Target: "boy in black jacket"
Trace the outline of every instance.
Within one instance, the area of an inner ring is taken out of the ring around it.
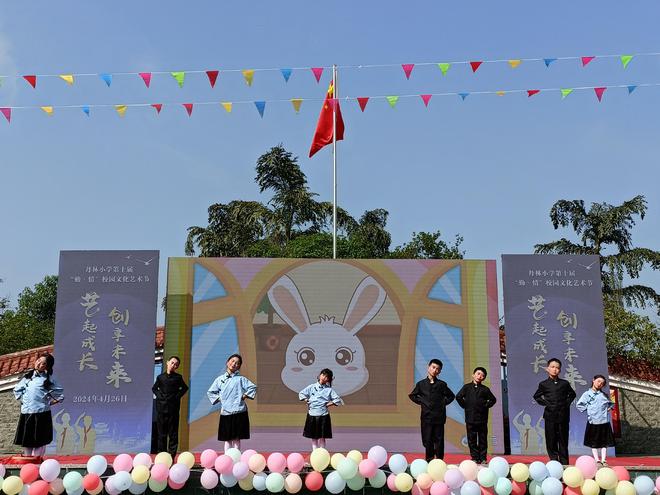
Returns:
[[[443,459],[444,453],[444,427],[446,420],[446,406],[454,400],[454,393],[450,390],[445,382],[437,378],[441,371],[443,364],[439,359],[431,359],[427,371],[427,377],[416,384],[409,397],[413,402],[421,406],[421,430],[422,442],[426,451],[426,460],[430,461],[434,458]]]
[[[184,394],[188,391],[188,387],[180,374],[176,373],[180,363],[178,356],[171,356],[166,363],[166,372],[158,376],[152,388],[152,391],[156,397],[156,410],[157,436],[158,452],[168,451],[174,457],[178,448],[178,437],[180,402]]]
[[[486,462],[487,450],[488,418],[489,409],[496,403],[496,399],[489,388],[482,384],[487,375],[486,369],[482,367],[476,367],[473,372],[473,378],[472,382],[465,384],[456,396],[456,400],[461,407],[465,409],[465,417],[467,438],[472,460],[478,464]]]

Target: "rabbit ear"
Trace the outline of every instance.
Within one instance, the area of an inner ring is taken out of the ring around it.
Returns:
[[[311,326],[308,314],[301,296],[297,288],[291,279],[286,275],[278,279],[268,291],[268,297],[276,313],[297,333],[302,333]]]
[[[378,312],[385,302],[386,294],[383,288],[371,277],[366,277],[357,287],[351,299],[350,303],[343,321],[343,327],[350,333],[354,335],[370,321]]]

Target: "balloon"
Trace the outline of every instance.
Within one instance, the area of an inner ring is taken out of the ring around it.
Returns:
[[[67,492],[67,495],[82,495],[83,491],[83,489],[81,485],[78,489],[70,491]],[[21,493],[21,495],[28,495],[26,488],[28,487],[28,485],[24,485],[24,487]]]
[[[251,472],[248,471],[248,473],[246,477],[238,481],[238,484],[241,489],[245,491],[251,491],[253,488],[253,480],[255,475]]]
[[[89,473],[84,476],[82,481],[82,485],[85,490],[89,492],[94,490],[98,487],[101,482],[100,478],[97,474]]]
[[[341,453],[336,453],[331,456],[330,460],[330,464],[332,468],[336,470],[339,464],[346,457]]]
[[[434,481],[434,482],[431,486],[430,491],[430,495],[449,495],[450,491],[447,485],[442,481]]]
[[[523,463],[515,463],[511,468],[510,473],[513,480],[517,482],[525,482],[529,477],[529,468]]]
[[[172,489],[173,490],[178,490],[182,488],[185,484],[185,482],[181,483],[178,483],[174,481],[170,478],[167,483],[168,487]]]
[[[49,482],[42,480],[36,480],[30,484],[28,491],[28,495],[47,495],[49,490]]]
[[[286,466],[286,458],[283,454],[278,452],[274,452],[269,455],[267,460],[267,464],[268,468],[271,473],[282,473]]]
[[[266,460],[264,456],[258,453],[256,453],[249,457],[248,466],[252,472],[257,473],[261,472],[265,469],[266,465]]]
[[[387,451],[381,446],[377,445],[370,448],[368,452],[367,458],[375,463],[377,467],[383,466],[387,460]]]
[[[90,457],[87,463],[87,471],[91,473],[97,474],[99,476],[103,475],[107,468],[107,461],[104,456],[100,455],[95,455]]]
[[[540,482],[547,478],[549,475],[548,469],[544,463],[539,461],[535,461],[530,464],[529,469],[529,473],[531,477],[534,481],[538,481]]]
[[[76,490],[82,486],[82,475],[75,471],[69,471],[63,478],[63,486],[67,492]]]
[[[360,475],[366,478],[370,478],[375,475],[378,468],[375,462],[371,459],[367,458],[359,462],[358,469]]]
[[[145,465],[140,464],[134,467],[130,475],[134,483],[141,485],[147,483],[150,476],[149,468]]]
[[[465,480],[463,475],[461,471],[457,468],[451,468],[446,471],[444,479],[445,482],[450,489],[459,489]]]
[[[407,473],[403,472],[396,475],[395,481],[395,485],[398,491],[403,492],[409,492],[412,488],[414,481],[411,475]]]
[[[165,480],[159,481],[153,478],[153,473],[152,471],[152,476],[149,480],[148,482],[148,486],[150,490],[156,493],[162,492],[167,486],[167,481]],[[106,486],[107,488],[107,484],[106,482]]]
[[[266,486],[267,490],[271,493],[278,493],[284,490],[285,480],[281,473],[277,472],[271,472],[266,479]]]
[[[425,490],[429,490],[434,482],[430,474],[426,473],[420,473],[418,477],[417,478],[416,483],[419,487],[420,489]]]
[[[19,475],[24,484],[29,484],[37,480],[39,476],[40,468],[35,464],[29,463],[21,466],[20,470]],[[56,477],[58,476],[54,476],[53,479]]]
[[[59,462],[54,459],[46,459],[39,467],[39,474],[41,478],[45,481],[49,483],[50,482],[59,476],[61,468]]]
[[[284,480],[284,488],[287,493],[293,494],[297,493],[301,490],[302,486],[302,480],[300,476],[296,473],[289,473]]]
[[[618,480],[616,473],[612,469],[608,468],[601,468],[596,472],[595,480],[602,489],[608,490],[613,489],[617,486]]]
[[[547,477],[549,478],[544,479],[541,484],[541,488],[544,495],[562,495],[563,490],[563,486],[560,480],[556,478],[552,477]]]
[[[428,462],[423,459],[414,459],[410,464],[410,473],[413,477],[413,478],[417,479],[418,475],[422,473],[427,473],[428,467]]]
[[[161,452],[156,455],[156,456],[154,460],[154,464],[163,464],[168,468],[172,466],[173,462],[172,456],[167,452]]]
[[[142,484],[140,484],[133,482],[129,488],[128,491],[133,495],[139,495],[143,494],[146,490],[148,486],[148,482],[146,482]]]
[[[382,488],[386,484],[387,480],[387,476],[383,470],[377,469],[374,475],[368,478],[370,485],[374,488]]]
[[[266,490],[266,484],[267,474],[262,472],[260,472],[255,474],[252,480],[253,485],[254,489],[258,491],[262,491]]]
[[[577,467],[573,466],[569,466],[564,470],[563,475],[563,481],[568,487],[575,488],[582,486],[584,479],[581,471]]]
[[[232,472],[234,462],[232,458],[226,454],[222,454],[217,457],[214,464],[215,469],[218,473],[223,474],[231,474]]]
[[[358,471],[358,465],[350,458],[346,457],[340,461],[337,467],[337,471],[341,477],[345,480],[351,479],[357,475]]]
[[[170,468],[169,473],[169,479],[178,485],[184,483],[188,480],[190,473],[190,469],[185,464],[181,463],[176,463]]]
[[[356,464],[359,464],[363,459],[362,453],[360,451],[356,450],[352,450],[348,452],[346,456],[347,458],[351,458]]]
[[[512,489],[511,491],[512,495],[525,495],[527,488],[526,483],[513,480],[511,483],[512,483]]]
[[[626,480],[621,480],[623,481],[619,481],[616,487],[615,492],[616,495],[635,495],[635,486],[630,481]]]
[[[116,456],[113,462],[113,468],[115,473],[124,471],[128,472],[132,469],[133,465],[133,459],[129,454],[123,453]]]
[[[234,465],[232,469],[232,474],[237,480],[241,480],[246,478],[250,472],[249,469],[248,464],[242,461],[237,461]]]
[[[159,464],[154,464],[151,468],[151,474],[150,478],[156,482],[155,486],[159,487],[161,483],[166,483],[167,478],[169,473],[168,467],[164,464],[157,463]],[[151,483],[148,487],[151,488]]]
[[[600,488],[596,482],[592,479],[586,479],[583,484],[581,488],[582,495],[599,495],[600,492]]]
[[[128,471],[120,471],[114,475],[113,484],[116,489],[121,492],[128,489],[132,485],[132,480],[131,476]],[[66,475],[64,479],[65,483],[66,488]],[[132,458],[131,460],[131,466],[132,464]]]
[[[513,487],[511,481],[504,477],[500,477],[497,481],[494,488],[496,495],[510,495],[512,491]]]
[[[150,455],[147,453],[141,452],[143,453],[138,453],[133,459],[133,467],[135,467],[141,465],[145,466],[148,468],[150,468],[152,464],[152,460]]]
[[[257,453],[254,449],[248,449],[241,453],[241,456],[239,460],[246,463],[247,464],[251,456]]]
[[[335,471],[331,471],[327,476],[325,480],[325,486],[327,490],[331,493],[335,495],[341,493],[344,489],[346,485],[346,481]]]
[[[218,485],[219,479],[217,474],[214,469],[206,468],[202,473],[200,477],[200,482],[203,488],[210,490],[214,489]]]
[[[404,472],[408,466],[407,460],[403,455],[399,454],[393,454],[389,460],[389,467],[391,472],[395,474],[399,474]]]
[[[660,494],[660,477],[659,475],[656,479],[655,486],[656,484],[656,489]]]
[[[347,485],[347,487],[351,490],[356,491],[360,491],[364,488],[366,481],[364,477],[358,474],[356,476],[346,481]]]
[[[447,467],[444,461],[439,459],[434,459],[429,462],[428,467],[428,473],[430,474],[434,481],[443,481],[446,470],[447,472]]]
[[[460,489],[460,495],[480,495],[481,491],[479,485],[475,481],[471,480],[467,480],[463,484]]]
[[[613,466],[615,467],[611,468],[615,473],[619,481],[620,480],[630,480],[630,474],[626,468],[622,466]]]
[[[637,494],[638,495],[651,495],[654,491],[654,484],[651,478],[645,475],[641,475],[636,477],[634,481],[634,488]],[[618,485],[617,488],[618,491]]]
[[[502,457],[493,457],[489,464],[489,468],[494,471],[497,476],[501,478],[507,476],[509,472],[509,464],[507,460]]]
[[[200,463],[204,468],[209,469],[213,469],[215,461],[217,459],[218,455],[215,450],[211,449],[205,449],[200,456]]]
[[[186,451],[179,454],[177,459],[177,463],[181,463],[185,465],[190,469],[192,469],[195,463],[195,458],[193,454],[190,452]]]
[[[327,450],[323,448],[318,448],[313,450],[312,454],[310,456],[310,463],[313,469],[320,472],[327,468],[330,462],[330,456]]]
[[[59,495],[63,493],[64,489],[63,482],[61,478],[57,478],[51,482],[50,483],[50,493],[53,495]]]
[[[4,477],[6,473],[6,469],[4,465],[5,464],[0,463],[0,478],[4,478]],[[0,486],[1,488],[1,484],[0,482]]]
[[[308,490],[313,491],[318,491],[322,487],[324,482],[323,477],[320,472],[314,471],[307,473],[305,480],[305,486]]]
[[[580,488],[565,486],[563,491],[563,495],[581,495],[581,491]]]
[[[240,450],[236,448],[230,448],[225,451],[225,455],[227,455],[232,458],[234,462],[238,462],[240,460],[241,454]]]
[[[563,473],[563,465],[559,462],[555,460],[552,460],[546,463],[546,468],[549,476],[559,479],[562,479]]]
[[[394,492],[398,492],[398,490],[395,483],[396,478],[396,474],[392,473],[387,476],[386,484],[390,491]]]
[[[597,465],[595,460],[592,456],[584,455],[577,458],[575,463],[575,467],[581,471],[583,478],[588,479],[593,479],[597,471]]]
[[[472,480],[472,481],[476,480],[478,471],[478,466],[474,461],[470,460],[463,460],[459,465],[459,470],[463,475],[466,480]]]
[[[287,469],[292,473],[299,473],[303,469],[304,465],[304,457],[299,453],[292,453],[287,456],[286,465],[287,463]]]
[[[484,468],[478,471],[477,479],[480,485],[484,487],[493,487],[497,480],[497,476],[494,471],[489,468]]]
[[[224,473],[220,475],[220,483],[225,487],[230,488],[236,485],[237,481],[235,477],[231,474],[224,474]]]

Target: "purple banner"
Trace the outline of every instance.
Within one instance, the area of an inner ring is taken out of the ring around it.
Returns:
[[[533,455],[546,454],[543,415],[543,408],[532,399],[538,383],[547,378],[547,360],[554,357],[563,361],[560,377],[569,381],[579,397],[590,387],[595,374],[607,375],[607,366],[599,258],[593,255],[503,255],[503,286],[507,359],[508,405],[512,453]],[[569,451],[572,455],[591,451],[582,445],[587,416],[571,408]]]
[[[65,402],[53,409],[54,440],[48,449],[61,455],[150,451],[151,438],[152,396],[157,299],[159,251],[62,251],[60,255],[55,334],[55,375],[64,388]]]

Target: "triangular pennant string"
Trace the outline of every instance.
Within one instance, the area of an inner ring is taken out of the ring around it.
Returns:
[[[468,97],[470,93],[458,93],[458,94],[462,99],[464,102],[467,97]]]
[[[317,82],[318,84],[319,82],[324,70],[323,67],[312,67],[311,70]]]
[[[193,103],[183,103],[182,105],[186,110],[189,117],[192,115],[193,109]]]
[[[589,56],[585,57],[581,57],[581,62],[583,67],[585,67],[587,65],[597,57],[594,56]]]
[[[112,82],[112,74],[108,73],[101,73],[103,74],[99,74],[99,77],[105,82],[108,87],[110,87]]]
[[[441,71],[444,77],[445,74],[446,75],[451,65],[450,63],[437,63],[438,67]]]
[[[208,70],[210,71],[206,71],[207,77],[208,77],[211,88],[214,88],[219,72],[218,70]]]
[[[184,84],[185,76],[185,72],[181,71],[177,71],[175,72],[171,72],[172,77],[176,80],[180,88],[183,88]]]
[[[594,88],[594,90],[595,93],[599,102],[603,101],[602,100],[603,95],[607,88],[608,87],[598,87]]]
[[[221,104],[227,113],[231,113],[232,111],[232,102],[221,102]]]
[[[503,96],[507,93],[505,91],[499,90],[500,91],[496,91],[496,95],[499,96]]]
[[[522,60],[520,59],[510,59],[512,60],[508,60],[508,65],[509,63],[510,67],[515,69],[516,68],[522,63]]]
[[[52,106],[42,106],[40,107],[48,116],[52,116],[54,110]]]
[[[23,78],[34,88],[36,88],[37,80],[37,76],[35,75],[24,75]]]
[[[398,102],[399,96],[386,96],[386,98],[391,108],[394,108]]]
[[[474,74],[478,70],[482,63],[482,61],[471,61],[470,64],[471,67]]]
[[[404,72],[406,79],[410,79],[410,76],[415,66],[415,64],[402,64],[402,68]]]
[[[357,100],[360,108],[362,112],[364,112],[366,107],[369,100],[369,97],[358,97]]]
[[[286,83],[287,81],[287,84],[292,74],[292,69],[290,68],[281,68],[280,71]]]
[[[248,69],[246,70],[242,70],[242,73],[247,85],[250,86],[252,85],[255,71],[252,69]]]
[[[625,69],[633,58],[633,55],[621,55],[620,59],[623,67]]]
[[[255,101],[254,103],[261,117],[262,118],[263,118],[265,109],[266,103],[265,101]]]
[[[635,85],[629,85],[631,86],[627,86],[628,92],[628,94],[630,94],[638,87]]]
[[[541,92],[540,91],[539,89],[529,89],[531,90],[527,90],[528,97],[531,97]]]
[[[11,119],[11,108],[6,107],[2,107],[1,109],[0,107],[0,114],[1,112],[9,123],[10,123]]]
[[[139,75],[142,79],[148,89],[150,86],[151,79],[152,75],[151,72],[143,72],[139,73]]]
[[[115,105],[114,107],[116,111],[120,117],[124,117],[125,114],[127,109],[127,105]]]
[[[430,94],[424,94],[420,96],[425,106],[428,107],[429,102],[431,99],[432,95]]]
[[[71,74],[63,74],[58,76],[63,80],[69,85],[73,85],[74,81],[74,76]]]
[[[561,91],[562,99],[564,99],[573,92],[573,89],[571,88],[562,88]]]
[[[301,106],[303,100],[300,98],[294,98],[290,100],[296,113],[299,113]]]
[[[86,105],[81,107],[82,110],[89,118],[90,114],[90,107]]]
[[[551,64],[557,60],[556,58],[544,58],[544,63],[546,67],[550,67]]]
[[[155,103],[157,104],[151,104],[151,108],[152,107],[156,110],[157,114],[161,114],[160,113],[162,109],[163,104],[159,103]]]

